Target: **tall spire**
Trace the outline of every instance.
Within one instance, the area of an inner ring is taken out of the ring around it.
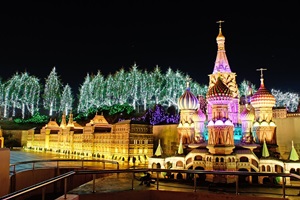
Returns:
[[[220,72],[231,72],[231,70],[228,61],[225,51],[225,38],[222,33],[222,23],[224,23],[224,21],[220,20],[216,22],[219,24],[219,33],[216,39],[218,46],[218,50],[216,59],[214,69],[213,74]]]

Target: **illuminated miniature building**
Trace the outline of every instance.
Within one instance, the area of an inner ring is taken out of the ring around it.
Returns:
[[[219,33],[216,39],[218,47],[217,55],[214,68],[213,73],[209,75],[209,87],[206,95],[207,105],[207,120],[203,117],[203,113],[197,104],[197,99],[190,90],[188,85],[186,90],[182,96],[178,99],[178,106],[180,110],[180,122],[178,126],[178,141],[179,139],[178,152],[173,156],[154,156],[149,159],[148,168],[163,168],[182,169],[216,170],[229,171],[266,172],[291,172],[300,173],[300,163],[298,154],[293,145],[287,160],[279,159],[276,130],[277,130],[276,120],[273,120],[273,115],[279,116],[281,120],[286,118],[286,109],[283,114],[280,110],[273,111],[275,104],[275,98],[265,87],[262,71],[266,69],[257,69],[261,71],[261,83],[260,87],[256,93],[252,94],[252,90],[249,90],[245,105],[240,107],[238,87],[235,80],[236,74],[231,71],[225,52],[225,38],[222,33],[221,26],[222,21],[219,21]],[[229,176],[211,175],[209,174],[204,177],[198,177],[200,180],[217,183],[232,183],[236,181],[234,176]],[[246,181],[250,183],[262,183],[266,180],[271,182],[270,177],[244,177],[238,181]],[[174,178],[184,178],[189,179],[188,175],[177,174],[173,174]],[[288,185],[291,181],[287,180]],[[196,138],[202,138],[200,141]],[[179,152],[185,152],[181,155]]]
[[[69,155],[78,156],[94,157],[104,159],[111,159],[123,162],[127,162],[130,164],[145,164],[149,157],[153,156],[153,134],[151,125],[141,124],[134,124],[129,120],[122,121],[112,125],[107,122],[103,115],[96,114],[92,120],[84,126],[82,126],[73,121],[73,115],[69,114],[69,121],[67,125],[66,121],[66,117],[63,113],[61,124],[59,126],[56,121],[50,120],[48,124],[42,128],[39,134],[34,134],[34,132],[28,132],[27,148],[31,149],[55,152]]]

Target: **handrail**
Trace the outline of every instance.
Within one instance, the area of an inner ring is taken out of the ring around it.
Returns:
[[[81,168],[83,168],[85,162],[99,162],[104,164],[104,169],[106,163],[115,164],[117,165],[117,169],[119,169],[119,162],[111,160],[99,159],[62,159],[46,159],[44,160],[37,160],[27,161],[17,162],[13,164],[10,164],[10,169],[12,166],[13,170],[9,172],[12,172],[14,175],[16,172],[16,166],[20,165],[31,164],[33,164],[32,165],[31,169],[34,170],[36,166],[35,164],[38,163],[52,162],[56,163],[56,166],[53,167],[58,168],[60,162],[77,162],[81,163]],[[70,167],[70,166],[71,165],[67,166]]]
[[[59,176],[55,177],[34,185],[15,192],[11,193],[0,198],[2,200],[8,200],[21,195],[45,186],[58,181],[65,178],[64,187],[64,194],[65,200],[67,195],[66,186],[66,179],[71,176],[75,175],[84,174],[93,174],[93,185],[92,192],[95,192],[95,178],[96,178],[95,174],[112,174],[117,173],[115,174],[126,173],[132,173],[132,190],[134,189],[133,185],[134,173],[147,172],[157,173],[157,180],[156,182],[157,186],[157,190],[159,190],[159,179],[158,172],[167,172],[186,173],[193,174],[195,177],[195,174],[204,174],[227,175],[232,175],[236,176],[236,194],[239,194],[238,181],[238,175],[254,176],[252,175],[261,176],[271,176],[282,177],[283,179],[282,190],[283,188],[283,198],[285,198],[285,189],[286,177],[292,177],[296,178],[300,180],[300,176],[296,174],[288,173],[281,173],[261,172],[257,172],[235,171],[221,171],[199,170],[189,170],[167,169],[156,169],[142,168],[140,169],[121,169],[113,170],[115,169],[97,170],[82,170],[72,171]],[[194,179],[194,190],[196,193],[196,179]],[[43,196],[44,199],[44,193]]]
[[[13,198],[18,197],[24,194],[28,193],[37,189],[42,188],[52,183],[54,183],[60,180],[65,179],[77,173],[75,171],[71,171],[66,173],[65,173],[61,175],[49,179],[33,185],[22,189],[6,195],[0,198],[2,200],[8,200]],[[65,195],[66,193],[68,191],[65,191]],[[43,195],[43,200],[44,198],[44,193]]]

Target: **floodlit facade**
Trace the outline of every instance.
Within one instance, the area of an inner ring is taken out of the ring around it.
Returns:
[[[112,125],[107,122],[103,115],[96,114],[92,120],[84,126],[82,126],[73,121],[73,117],[70,113],[68,125],[66,122],[65,115],[63,115],[61,124],[59,126],[56,121],[51,120],[48,124],[41,129],[39,134],[35,134],[34,131],[28,132],[27,143],[26,148],[35,150],[60,153],[74,157],[79,156],[99,158],[104,159],[115,160],[123,163],[134,164],[145,164],[149,157],[153,156],[153,139],[152,126],[144,124],[132,124],[130,120],[125,120]]]

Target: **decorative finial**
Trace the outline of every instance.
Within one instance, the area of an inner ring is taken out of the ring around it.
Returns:
[[[186,86],[188,90],[190,87],[190,83],[191,79],[188,75],[186,78],[187,83],[186,81]]]
[[[225,22],[226,21],[220,20],[215,23],[219,23],[219,28],[221,28],[221,24]]]
[[[263,70],[268,70],[265,68],[261,68],[256,70],[257,71],[261,71],[261,80],[263,77]]]

